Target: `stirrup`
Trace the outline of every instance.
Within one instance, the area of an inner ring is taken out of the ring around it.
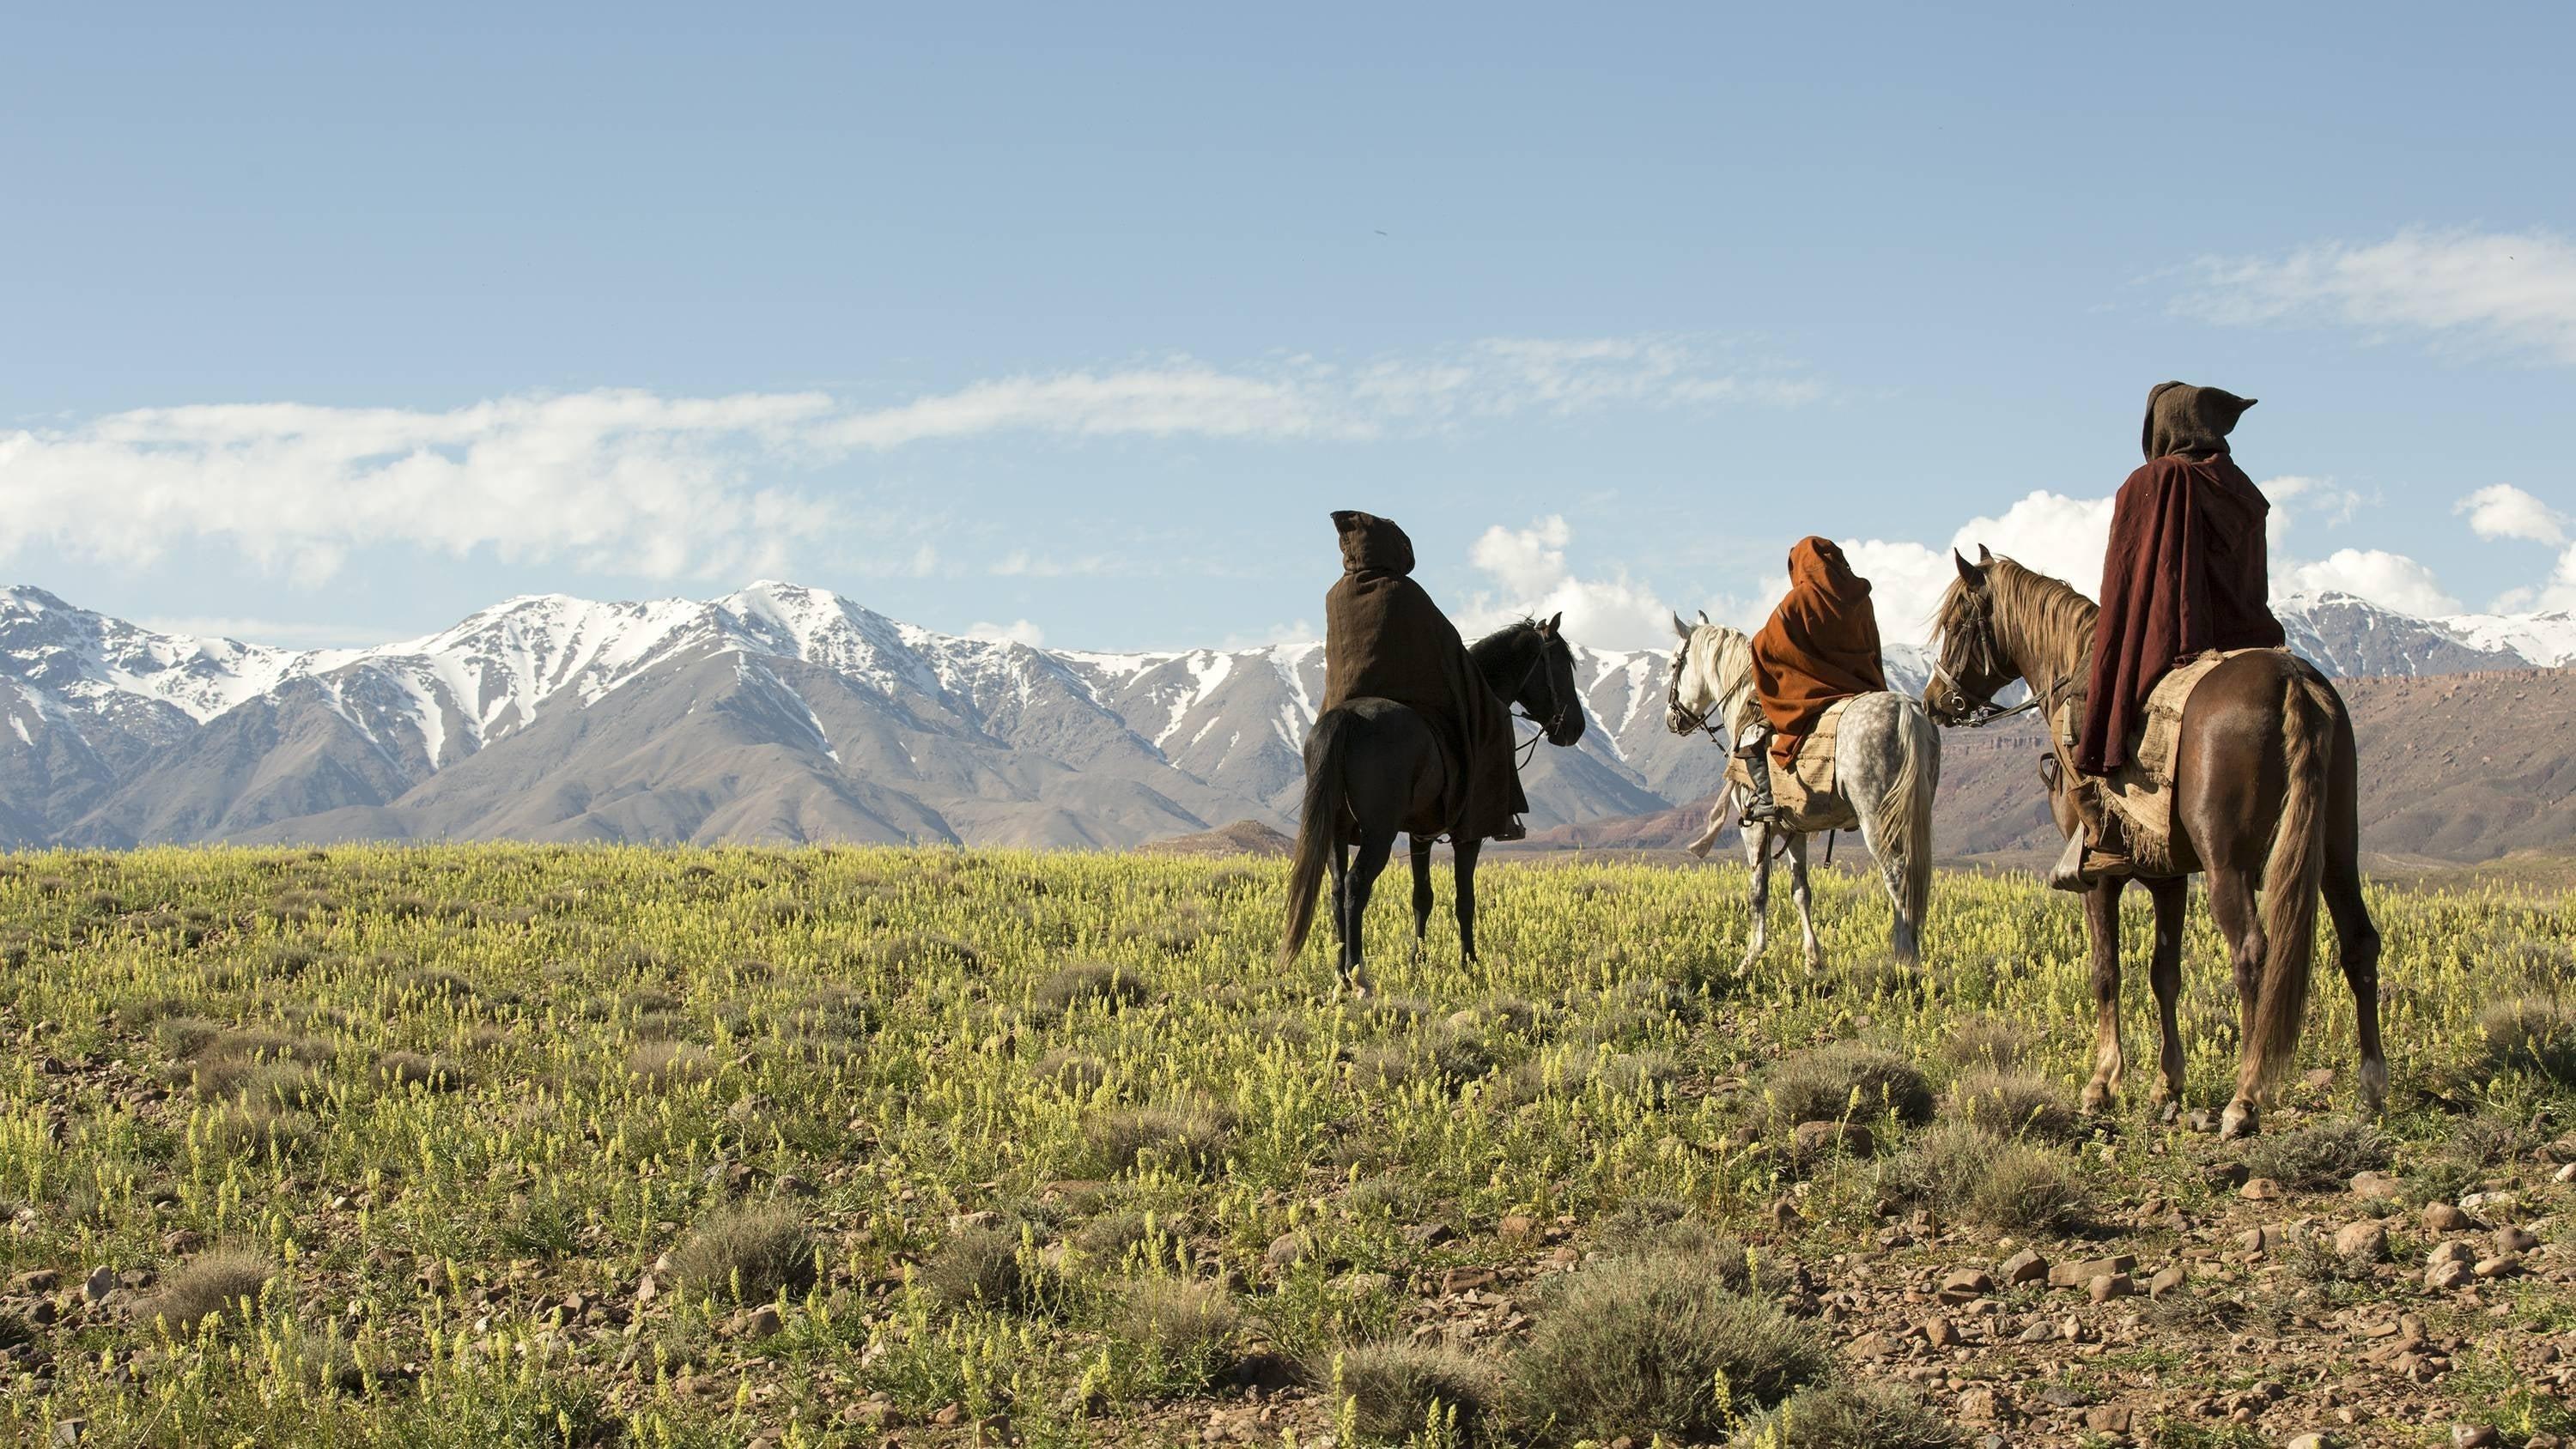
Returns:
[[[1524,840],[1528,834],[1526,826],[1520,817],[1515,816],[1497,828],[1488,838],[1497,842],[1508,842]]]

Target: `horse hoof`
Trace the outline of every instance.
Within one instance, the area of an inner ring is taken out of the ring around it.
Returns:
[[[2079,1112],[2086,1116],[2101,1115],[2111,1104],[2113,1094],[2098,1086],[2089,1086],[2079,1095]]]
[[[2222,1141],[2255,1136],[2259,1131],[2259,1117],[2257,1111],[2249,1104],[2240,1101],[2230,1104],[2222,1114],[2219,1136]]]
[[[2364,1064],[2360,1074],[2361,1106],[2366,1113],[2376,1115],[2384,1112],[2387,1086],[2387,1071],[2384,1063]]]

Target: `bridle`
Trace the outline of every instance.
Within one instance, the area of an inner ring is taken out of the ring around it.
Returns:
[[[1532,678],[1539,675],[1549,661],[1549,636],[1534,631],[1536,644],[1533,661],[1506,698],[1514,718],[1526,721],[1538,726],[1540,732],[1516,750],[1516,769],[1524,767],[1534,758],[1538,744],[1552,735],[1565,716],[1565,707],[1552,674],[1545,678],[1552,712],[1544,721],[1520,708],[1519,697],[1527,688]]]
[[[2044,693],[2036,690],[2020,705],[2007,708],[1994,704],[1994,693],[2003,687],[2002,682],[1987,691],[1973,691],[1955,676],[1942,661],[1936,658],[1932,664],[1933,679],[1948,686],[1960,699],[1971,705],[1968,714],[1956,723],[1958,727],[1985,728],[2008,718],[2040,708],[2044,701]],[[1977,607],[1973,621],[1963,620],[1956,624],[1945,623],[1942,631],[1945,638],[1957,638],[1963,623],[1969,625],[1976,652],[1987,673],[2004,674],[2004,682],[2010,682],[2010,675],[1993,667],[1993,661],[1984,657],[1991,651],[1992,631],[1983,607]]]
[[[1685,641],[1676,655],[1668,684],[1667,699],[1669,712],[1723,747],[1725,738],[1720,724],[1701,711],[1691,709],[1682,703],[1679,692],[1679,683],[1687,667],[1690,652],[1696,641],[1696,630],[1693,639]]]

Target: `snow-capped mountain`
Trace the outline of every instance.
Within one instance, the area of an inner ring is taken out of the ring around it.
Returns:
[[[1114,847],[1245,818],[1291,824],[1323,666],[1319,644],[1113,655],[946,636],[895,621],[828,591],[767,581],[715,600],[600,603],[553,594],[509,599],[430,636],[361,649],[299,651],[158,633],[24,587],[0,589],[0,843],[119,845],[169,841],[418,838],[885,840]],[[1576,750],[1539,749],[1525,773],[1538,828],[1639,814],[1707,795],[1723,762],[1706,741],[1667,733],[1663,709],[1668,653],[1577,648],[1589,731]],[[2330,595],[2282,605],[2294,644],[2334,673],[2423,674],[2565,662],[2576,653],[2576,625],[2565,614],[2427,622]],[[1918,691],[1929,669],[1922,650],[1898,644],[1886,659],[1892,685]]]

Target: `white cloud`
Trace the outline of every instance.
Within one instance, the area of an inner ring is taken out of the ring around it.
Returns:
[[[963,636],[970,639],[998,642],[1014,642],[1034,648],[1042,645],[1044,638],[1043,629],[1026,619],[1018,619],[1006,625],[980,621],[969,625]]]
[[[2533,495],[2512,485],[2497,484],[2484,487],[2455,502],[2454,512],[2468,514],[2470,527],[2480,538],[2490,540],[2513,539],[2555,546],[2566,541],[2569,518]]]
[[[1910,541],[1873,539],[1839,540],[1855,571],[1872,582],[1874,608],[1883,638],[1890,642],[1924,643],[1943,592],[1957,576],[1952,549],[1974,560],[1981,546],[2065,581],[2088,594],[2096,592],[2111,519],[2112,499],[2079,499],[2039,489],[2016,501],[1999,515],[1972,519],[1957,530],[1947,543],[1936,547]],[[1765,581],[1764,596],[1775,600],[1788,588],[1785,571]]]
[[[2418,333],[2450,344],[2494,351],[2531,353],[2561,363],[2576,363],[2576,244],[2547,230],[2511,232],[2418,228],[2373,244],[2320,243],[2274,257],[2205,258],[2197,264],[2198,286],[2175,301],[2176,310],[2219,323],[2337,322],[2378,334]]]
[[[1309,620],[1301,618],[1290,623],[1274,625],[1265,630],[1229,634],[1216,646],[1220,651],[1231,652],[1283,646],[1311,645],[1321,642],[1322,634]]]
[[[776,573],[783,541],[826,525],[831,513],[822,503],[750,481],[744,459],[829,410],[829,399],[807,394],[673,400],[630,390],[502,400],[439,412],[271,404],[197,406],[120,412],[74,428],[0,435],[0,557],[43,543],[91,558],[146,565],[183,540],[210,540],[308,584],[331,577],[354,549],[391,542],[457,554],[488,547],[508,559],[569,558],[582,568],[658,577]]]
[[[2287,564],[2276,568],[2273,589],[2276,595],[2340,592],[2352,594],[2401,612],[2427,617],[2438,617],[2461,612],[2462,602],[2442,589],[2432,569],[2406,556],[2375,549],[2363,550],[2346,548],[2316,562]]]
[[[992,564],[989,571],[996,576],[1046,578],[1099,575],[1116,571],[1120,561],[1105,555],[1091,555],[1063,561],[1050,556],[1033,555],[1025,549],[1012,551]]]
[[[2276,537],[2300,517],[2320,517],[2332,528],[2349,522],[2363,505],[2377,501],[2357,490],[2338,486],[2332,479],[2298,475],[2286,475],[2260,481],[2257,486],[2273,505],[2268,527]]]
[[[1573,532],[1561,516],[1549,516],[1522,530],[1493,525],[1470,548],[1469,561],[1495,582],[1495,589],[1476,593],[1459,616],[1461,631],[1471,637],[1498,628],[1524,615],[1545,618],[1562,612],[1562,631],[1573,642],[1597,648],[1630,649],[1664,645],[1670,640],[1669,608],[1647,588],[1631,581],[1623,572],[1608,580],[1577,578],[1565,560]]]
[[[183,542],[211,542],[308,584],[332,577],[358,549],[405,545],[460,555],[486,548],[511,561],[567,559],[580,569],[654,577],[752,575],[784,571],[786,549],[833,527],[834,509],[808,492],[752,481],[763,474],[936,440],[1031,432],[1056,437],[1365,438],[1523,415],[1562,416],[1616,407],[1683,408],[1732,403],[1792,405],[1821,395],[1813,380],[1772,368],[1730,369],[1711,348],[1680,338],[1576,340],[1503,339],[1349,366],[1295,356],[1227,370],[1186,357],[1146,366],[988,380],[889,407],[862,409],[817,392],[672,399],[633,389],[498,399],[442,412],[279,404],[218,404],[134,410],[63,427],[0,433],[0,559],[34,545],[127,565],[147,565]],[[1094,572],[1104,561],[1023,559],[1020,572]],[[938,552],[927,543],[887,567],[923,575],[939,567]]]

